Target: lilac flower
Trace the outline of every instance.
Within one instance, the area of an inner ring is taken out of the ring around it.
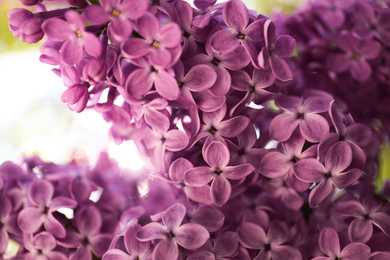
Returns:
[[[59,240],[60,244],[68,248],[77,248],[75,252],[70,259],[76,260],[93,259],[92,254],[98,257],[102,257],[102,256],[108,249],[112,238],[112,234],[101,234],[100,230],[102,226],[102,219],[101,215],[99,211],[96,207],[92,206],[85,206],[78,210],[75,216],[74,221],[75,226],[79,232],[68,230],[65,238]]]
[[[292,55],[295,49],[295,39],[288,35],[282,35],[275,39],[275,25],[271,20],[267,20],[264,25],[264,30],[265,46],[260,52],[258,56],[258,62],[260,67],[264,69],[270,67],[275,77],[282,81],[287,81],[292,79],[293,75],[290,67],[287,62],[283,59]]]
[[[283,244],[289,239],[289,231],[287,226],[284,222],[278,221],[273,221],[270,225],[266,234],[263,228],[253,223],[248,222],[240,225],[237,230],[238,237],[241,244],[246,248],[250,249],[261,250],[258,254],[254,259],[258,260],[263,259],[267,259],[282,260],[287,258],[294,260],[298,260],[303,259],[299,250],[291,246]]]
[[[132,60],[140,67],[136,69],[127,77],[125,84],[125,90],[130,97],[137,100],[142,99],[143,96],[154,86],[157,92],[163,97],[169,100],[175,100],[178,98],[180,91],[179,87],[175,79],[168,71],[161,67],[152,66],[148,63],[146,59],[137,59],[137,61]]]
[[[276,141],[283,142],[288,140],[293,132],[298,126],[303,137],[308,141],[314,143],[318,143],[325,135],[329,133],[329,125],[325,118],[317,114],[328,110],[330,101],[327,97],[309,97],[303,103],[301,98],[292,96],[280,96],[274,100],[276,105],[284,110],[291,112],[276,116],[272,121],[270,125],[270,137]]]
[[[379,54],[380,50],[380,44],[374,40],[362,39],[358,35],[349,32],[343,31],[340,35],[338,39],[338,43],[341,49],[345,53],[338,53],[333,56],[329,57],[327,64],[328,68],[336,72],[340,73],[348,71],[351,73],[353,78],[359,81],[363,81],[367,80],[370,76],[372,72],[371,66],[366,60],[371,60],[376,58]]]
[[[351,163],[352,159],[352,151],[349,145],[345,142],[338,142],[329,149],[326,155],[325,162],[325,166],[316,159],[314,158],[306,158],[299,161],[294,165],[294,170],[297,177],[304,182],[312,183],[316,183],[316,187],[311,192],[309,196],[309,203],[310,207],[314,207],[321,203],[326,197],[332,193],[333,189],[333,185],[340,189],[347,187],[352,184],[358,179],[359,179],[362,173],[360,169],[355,168],[345,171]]]
[[[64,63],[71,65],[79,63],[83,56],[83,48],[91,57],[98,57],[102,51],[102,45],[98,38],[90,32],[86,31],[83,20],[82,20],[80,15],[75,11],[69,11],[64,14],[67,21],[57,18],[52,18],[45,21],[42,25],[42,29],[49,38],[56,41],[64,41],[64,42],[61,48],[61,58]]]
[[[141,228],[136,234],[137,239],[141,241],[148,241],[157,239],[161,239],[156,245],[153,251],[153,259],[177,259],[179,254],[178,245],[190,250],[194,250],[199,248],[206,242],[209,237],[208,231],[201,225],[193,223],[181,224],[186,214],[186,209],[184,205],[179,203],[176,203],[167,209],[162,216],[162,224],[158,223],[150,223]]]
[[[390,215],[385,212],[381,212],[382,203],[371,198],[365,197],[361,198],[362,203],[354,199],[343,201],[338,202],[335,206],[337,212],[343,216],[354,217],[354,220],[349,224],[348,231],[349,238],[354,242],[360,242],[365,243],[370,240],[373,233],[373,225],[377,226],[378,228],[388,236],[390,236]]]
[[[20,235],[21,233],[17,225],[16,220],[16,214],[13,210],[11,202],[8,198],[8,197],[2,194],[0,196],[0,254],[4,254],[8,245],[9,241],[9,233],[17,235]]]
[[[184,158],[178,158],[177,160],[173,161],[170,165],[168,172],[170,180],[174,182],[178,187],[183,189],[188,198],[193,201],[207,205],[212,204],[212,201],[210,195],[210,187],[208,186],[198,187],[194,187],[185,182],[184,177],[186,172],[194,167],[191,162]]]
[[[40,259],[45,260],[51,260],[55,259],[62,260],[68,260],[67,256],[61,252],[54,251],[57,245],[57,241],[51,233],[44,231],[34,236],[31,241],[25,240],[25,247],[30,251],[23,256],[23,259],[30,260]]]
[[[135,38],[130,38],[122,45],[122,52],[126,58],[132,59],[139,58],[146,56],[151,65],[158,66],[165,68],[170,66],[173,63],[175,55],[171,52],[180,44],[181,38],[181,31],[179,27],[176,23],[165,24],[160,31],[160,25],[158,19],[150,13],[147,13],[139,18],[136,23],[139,34],[145,39]]]
[[[210,43],[213,49],[218,52],[227,53],[236,49],[241,43],[247,51],[246,55],[250,57],[253,63],[255,63],[258,52],[256,48],[256,44],[262,44],[264,39],[262,33],[265,19],[261,19],[249,24],[249,16],[248,11],[244,3],[240,0],[230,0],[225,5],[222,11],[223,20],[230,30],[220,30],[213,34],[210,39]]]
[[[228,231],[218,235],[215,239],[211,239],[206,242],[206,244],[202,247],[203,251],[199,250],[198,252],[191,254],[188,258],[188,260],[196,260],[200,259],[211,260],[218,260],[229,259],[233,256],[237,254],[238,248],[238,237],[236,232]]]
[[[313,258],[313,260],[322,260],[333,259],[338,258],[336,259],[355,260],[365,260],[369,258],[371,251],[369,247],[363,243],[357,242],[350,243],[340,250],[340,245],[339,236],[336,231],[332,228],[327,227],[322,230],[319,237],[319,245],[322,252],[328,256],[318,256]]]
[[[39,229],[43,223],[46,230],[55,236],[61,238],[65,237],[66,231],[59,221],[52,214],[60,208],[68,208],[72,209],[76,207],[78,203],[74,200],[66,197],[57,196],[59,197],[53,197],[54,193],[54,187],[50,182],[43,180],[35,180],[28,189],[28,197],[31,203],[31,206],[27,207],[20,211],[18,218],[18,224],[21,230],[26,233],[33,233],[39,230]]]
[[[245,129],[249,123],[249,119],[244,116],[238,116],[225,120],[222,119],[225,117],[226,111],[226,104],[217,110],[213,112],[203,112],[203,120],[205,124],[201,126],[199,133],[193,138],[192,143],[193,144],[202,138],[207,137],[207,138],[204,144],[203,150],[207,148],[209,144],[213,141],[218,141],[226,143],[224,138],[231,138],[235,137],[245,130]]]
[[[126,250],[128,254],[119,249],[109,249],[103,256],[102,260],[134,260],[143,259],[148,260],[152,259],[152,252],[151,245],[150,241],[144,242],[139,241],[136,237],[136,233],[142,228],[139,224],[135,224],[127,229],[124,236],[124,242]]]
[[[84,84],[75,84],[67,89],[61,96],[61,101],[65,103],[68,103],[68,107],[72,110],[76,111],[78,113],[82,112],[86,107],[89,100],[90,95],[89,97],[88,87]]]
[[[250,164],[245,164],[234,166],[227,166],[230,159],[230,154],[228,148],[222,143],[218,141],[213,141],[206,149],[203,155],[204,159],[209,166],[201,166],[190,169],[185,174],[184,178],[187,183],[196,187],[202,187],[211,182],[211,198],[214,204],[218,206],[224,205],[230,198],[232,188],[228,179],[234,180],[238,180],[242,179],[251,173],[255,168]]]
[[[7,13],[9,21],[9,28],[12,32],[14,36],[19,38],[23,41],[31,44],[36,43],[42,39],[44,35],[43,31],[42,31],[41,27],[43,20],[40,18],[35,16],[31,11],[21,8],[14,8]]]
[[[87,21],[93,24],[103,24],[110,21],[108,28],[108,32],[109,36],[116,41],[119,42],[126,40],[130,36],[132,32],[132,25],[130,20],[136,21],[140,17],[145,14],[145,13],[148,8],[148,2],[145,0],[141,1],[137,0],[127,0],[123,1],[117,0],[101,0],[100,2],[101,6],[95,5],[88,6],[84,11],[83,14]]]

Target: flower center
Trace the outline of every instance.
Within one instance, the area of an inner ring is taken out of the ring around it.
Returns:
[[[82,33],[79,29],[78,31],[77,29],[76,34],[78,38],[82,37]]]
[[[215,171],[216,174],[219,175],[223,172],[218,166]]]
[[[153,41],[152,46],[156,48],[158,48],[160,43],[157,41]]]
[[[172,231],[168,234],[168,237],[171,241],[175,236]]]
[[[182,88],[184,84],[183,82],[179,81],[177,81],[179,88]]]
[[[218,131],[217,130],[213,125],[209,131],[213,134],[214,134]]]
[[[244,39],[245,37],[246,36],[241,33],[240,32],[237,36],[238,39]]]
[[[353,55],[353,59],[355,60],[359,60],[360,59],[360,55],[356,53],[354,54]]]
[[[121,14],[120,13],[117,9],[114,9],[112,12],[112,16],[113,14],[116,18],[117,17]]]
[[[214,65],[218,65],[220,62],[221,61],[215,58],[212,60],[212,62]]]

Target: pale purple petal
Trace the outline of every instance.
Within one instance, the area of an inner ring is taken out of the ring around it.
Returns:
[[[230,74],[227,70],[227,69],[221,66],[217,66],[219,67],[216,67],[217,78],[214,84],[211,88],[208,89],[208,92],[212,95],[218,97],[225,96],[229,90],[230,88],[231,82],[231,78]]]
[[[221,30],[216,32],[211,36],[210,40],[210,44],[215,51],[224,53],[225,52],[230,52],[234,50],[239,46],[240,42],[241,41],[237,38],[237,34],[231,31],[227,30]]]
[[[169,170],[168,172],[170,179],[176,182],[182,182],[184,179],[184,175],[187,170],[194,168],[193,164],[189,161],[186,159],[181,157],[181,158],[176,159],[175,161],[170,164]]]
[[[49,38],[56,41],[63,41],[69,39],[70,34],[74,33],[73,32],[69,24],[65,21],[61,19],[57,18],[53,18],[46,20],[42,25],[42,29]]]
[[[100,41],[94,34],[87,32],[83,32],[83,46],[85,50],[87,53],[88,54],[93,57],[99,57],[102,52],[102,45]]]
[[[194,223],[188,223],[179,227],[175,232],[175,238],[178,244],[179,244],[185,248],[190,250],[194,250],[199,248],[204,245],[207,240],[209,239],[210,235],[206,228],[198,224]]]
[[[248,25],[249,21],[249,17],[248,10],[245,4],[240,0],[233,0],[228,2],[227,2],[223,9],[222,13],[223,19],[227,26],[237,31],[241,31],[242,30]]]
[[[185,173],[184,180],[190,185],[197,187],[201,187],[208,184],[214,177],[213,171],[212,171],[210,167],[202,166],[198,167],[196,167],[189,170]]]
[[[150,242],[141,242],[137,240],[135,236],[138,231],[142,228],[140,225],[136,224],[130,227],[129,227],[125,234],[125,238],[124,241],[127,251],[132,255],[141,255],[149,250],[150,246],[151,246]]]
[[[158,66],[164,68],[166,68],[171,62],[172,57],[170,52],[168,49],[164,48],[151,48],[149,53],[148,58],[149,62],[154,66]]]
[[[59,196],[54,198],[53,199],[50,204],[50,211],[53,212],[60,208],[65,208],[72,209],[76,208],[77,204],[77,201],[73,199],[66,197]]]
[[[269,178],[278,178],[286,175],[288,171],[293,165],[293,164],[290,157],[280,152],[276,152],[272,151],[265,154],[263,158],[261,159],[259,169],[262,175],[263,175]]]
[[[42,210],[39,209],[34,207],[27,207],[22,210],[18,215],[18,225],[20,229],[24,232],[29,233],[33,233],[37,231],[43,223],[44,217]]]
[[[92,258],[91,251],[86,247],[84,246],[80,246],[82,247],[78,247],[75,253],[71,256],[70,260],[92,260]]]
[[[332,228],[327,227],[322,230],[319,237],[319,245],[322,251],[327,255],[331,257],[335,257],[339,255],[340,250],[340,246],[339,237],[336,231]]]
[[[96,207],[92,206],[87,206],[89,207],[84,207],[80,209],[77,213],[75,217],[75,222],[80,234],[87,236],[89,236],[94,235],[98,233],[102,225],[102,219],[101,215],[99,211]]]
[[[179,254],[178,246],[177,245],[175,241],[170,239],[163,239],[156,245],[153,251],[153,259],[177,259]]]
[[[333,173],[338,173],[342,171],[347,168],[350,164],[352,160],[352,150],[348,143],[346,142],[339,142],[330,147],[326,155],[325,162],[325,167],[330,171]]]
[[[360,61],[355,61],[351,63],[351,73],[353,77],[354,78],[359,81],[364,81],[368,79],[372,72],[371,67],[367,61],[363,60],[358,60]]]
[[[205,161],[212,167],[218,167],[221,169],[225,167],[229,162],[230,158],[230,153],[226,145],[218,141],[214,141],[206,148],[204,156]]]
[[[210,88],[215,82],[217,78],[217,74],[213,69],[208,66],[203,64],[200,64],[193,67],[192,67],[186,75],[184,81],[186,89],[187,88],[192,91],[197,92],[206,90]]]
[[[152,222],[142,227],[136,234],[137,239],[144,242],[149,241],[155,239],[161,239],[166,238],[166,237],[169,233],[168,229],[164,226],[158,223]]]
[[[133,260],[129,255],[118,249],[110,249],[104,254],[102,260]]]
[[[160,27],[158,19],[152,13],[146,12],[143,16],[138,19],[136,25],[138,31],[144,38],[152,40],[159,32],[160,31]]]
[[[57,243],[56,239],[53,236],[53,235],[48,232],[44,231],[34,236],[32,243],[36,248],[43,250],[47,250],[51,251],[52,250],[56,247]]]
[[[233,166],[229,166],[224,168],[222,174],[225,178],[233,180],[239,180],[245,177],[251,173],[252,173],[255,168],[250,164],[240,164],[242,165]]]
[[[230,183],[227,179],[222,176],[215,176],[213,181],[211,185],[211,198],[214,204],[220,207],[224,205],[229,199],[231,194],[232,188]]]
[[[283,246],[278,246],[272,249],[272,259],[275,260],[284,260],[288,259],[295,260],[302,260],[302,256],[300,252],[297,248],[294,248],[293,246],[281,245]]]
[[[184,218],[186,214],[186,208],[183,204],[179,203],[176,203],[168,208],[164,213],[162,217],[162,221],[165,226],[170,230],[176,230],[180,225]]]
[[[236,137],[245,130],[245,129],[248,125],[250,121],[248,117],[242,116],[237,116],[224,121],[223,121],[219,123],[218,130],[219,134],[225,137],[231,138]]]
[[[361,169],[355,168],[354,168],[350,170],[349,171],[338,174],[333,175],[332,178],[331,178],[336,187],[340,189],[343,189],[351,185],[355,182],[362,176],[362,172]]]
[[[149,53],[150,49],[151,49],[150,44],[148,44],[145,40],[137,38],[129,38],[123,45],[121,49],[122,49],[123,56],[130,59],[137,58],[141,57]]]
[[[268,243],[268,240],[263,228],[253,223],[247,222],[242,224],[238,227],[237,231],[239,242],[245,247],[249,249],[254,249],[258,250],[263,249],[264,245]]]
[[[169,100],[174,100],[178,98],[180,91],[180,90],[174,77],[164,70],[160,69],[157,74],[157,76],[154,83],[157,91],[161,96]]]
[[[376,212],[371,214],[370,213],[370,217],[373,224],[374,224],[380,229],[389,237],[390,237],[390,217],[387,213],[383,212]]]
[[[201,91],[203,92],[199,92],[194,95],[194,99],[195,99],[199,109],[200,110],[204,112],[211,112],[216,110],[220,108],[225,104],[226,98],[225,96],[217,96],[217,97],[212,95],[207,91]]]
[[[182,35],[181,29],[179,27],[176,23],[168,23],[162,28],[160,32],[160,37],[162,38],[158,39],[164,44],[164,47],[168,48],[172,48],[180,44],[180,42]]]
[[[83,49],[81,44],[79,40],[77,39],[71,39],[63,43],[61,50],[61,54],[60,52],[61,59],[63,62],[69,65],[73,65],[78,63],[81,61],[83,53]]]
[[[203,207],[198,209],[197,209],[191,217],[191,221],[193,221],[201,225],[206,228],[209,232],[214,232],[218,230],[223,226],[225,218],[224,214],[221,211],[214,207]]]
[[[348,228],[348,235],[351,241],[354,242],[360,242],[365,243],[369,241],[372,236],[373,232],[373,226],[369,220],[365,220],[364,218],[355,218],[350,224]]]
[[[287,226],[286,223],[282,222],[278,220],[276,220],[272,222],[268,228],[268,237],[271,244],[273,246],[281,245],[282,244],[288,239],[289,235],[289,231]]]
[[[328,111],[330,107],[330,101],[331,101],[328,97],[324,97],[320,96],[318,97],[310,97],[305,100],[303,104],[303,109],[305,113],[319,113]]]
[[[141,68],[134,71],[129,75],[126,81],[125,86],[126,92],[130,95],[137,98],[137,97],[141,97],[145,94],[152,88],[153,84],[153,79],[149,70]]]
[[[278,56],[279,57],[288,57],[292,55],[295,50],[296,43],[295,39],[288,35],[281,35],[276,41],[274,45],[273,52],[273,54]]]
[[[370,144],[370,143],[372,139],[372,131],[367,125],[359,123],[355,123],[351,125],[350,125],[346,128],[344,138],[351,141],[355,143],[359,146],[361,147],[365,147]]]
[[[357,242],[353,243],[351,243],[346,246],[341,252],[339,256],[341,258],[344,260],[365,260],[369,258],[371,251],[371,249],[365,244]]]
[[[120,5],[122,14],[132,20],[135,21],[139,18],[145,14],[149,6],[149,5],[148,1],[144,0],[123,0]]]
[[[102,256],[109,248],[113,238],[112,234],[104,233],[106,234],[98,234],[94,236],[93,237],[90,242],[89,247],[90,251],[96,256],[98,257],[102,257]]]
[[[4,228],[1,228],[0,231],[0,254],[3,254],[8,246],[9,240],[9,236],[7,232]]]
[[[268,69],[270,64],[270,58],[268,54],[268,50],[267,47],[263,47],[261,51],[259,53],[257,59],[258,65],[259,63],[260,68],[264,69]]]
[[[92,5],[88,6],[84,9],[83,14],[84,17],[89,23],[94,24],[102,24],[106,23],[109,19],[109,17],[107,13],[101,6],[95,5]]]
[[[374,59],[378,56],[381,50],[381,45],[376,41],[370,40],[366,40],[360,47],[360,51],[361,55],[365,58],[369,60]]]
[[[165,134],[165,138],[164,147],[168,150],[173,152],[183,150],[188,145],[189,141],[189,140],[186,134],[180,130],[174,129],[172,130],[171,130]]]
[[[238,236],[236,232],[228,231],[221,234],[219,234],[215,240],[215,244],[214,251],[217,256],[222,257],[228,257],[233,255],[237,252],[238,246]]]
[[[300,122],[300,128],[302,136],[308,141],[314,143],[319,143],[323,137],[327,135],[329,132],[330,128],[328,123],[326,119],[323,117],[317,114],[311,113],[309,113],[304,115],[304,119]]]
[[[125,19],[113,19],[109,25],[108,28],[109,35],[115,39],[116,41],[121,42],[125,40],[131,35],[132,31],[133,30],[132,25],[129,20]]]
[[[297,115],[295,114],[282,114],[277,116],[271,121],[270,128],[270,138],[275,140],[281,142],[287,141],[300,122],[300,119],[297,119]]]
[[[54,189],[53,185],[49,182],[44,180],[39,180],[33,182],[28,190],[28,196],[31,201],[36,205],[42,208],[42,207],[49,206],[51,200],[54,193]]]
[[[159,111],[157,111],[153,109],[149,109],[145,112],[144,116],[145,122],[155,130],[162,133],[168,131],[170,124],[168,117],[163,113]]]
[[[309,205],[312,209],[313,208],[321,203],[327,196],[331,194],[333,190],[333,186],[331,181],[328,179],[321,182],[310,192],[309,197]]]
[[[43,223],[46,230],[56,237],[61,238],[65,238],[66,234],[66,230],[64,226],[50,213],[45,216]]]
[[[217,57],[220,59],[220,63],[222,66],[227,68],[231,70],[239,70],[247,66],[250,61],[250,57],[247,53],[247,50],[242,46],[240,45],[232,51],[227,53],[224,53]]]
[[[302,104],[302,98],[296,96],[292,96],[280,95],[282,96],[278,96],[275,100],[275,105],[281,109],[296,113],[301,112],[303,112]]]
[[[350,67],[351,65],[351,61],[349,57],[344,54],[336,54],[329,57],[327,61],[327,67],[331,70],[335,71],[336,72],[343,72],[347,71]]]

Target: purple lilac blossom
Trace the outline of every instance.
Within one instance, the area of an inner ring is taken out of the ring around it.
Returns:
[[[9,12],[10,28],[16,37],[33,43],[48,34],[41,48],[41,61],[54,66],[53,72],[61,78],[66,89],[61,98],[76,113],[93,108],[111,125],[110,136],[117,144],[132,141],[146,162],[142,170],[122,168],[104,152],[94,164],[77,156],[64,166],[45,162],[36,157],[22,158],[16,163],[6,162],[0,165],[0,259],[10,240],[20,245],[14,259],[170,259],[307,259],[327,256],[348,259],[386,259],[390,253],[388,188],[376,191],[374,184],[380,166],[378,151],[388,124],[388,66],[390,62],[387,39],[388,1],[332,0],[309,2],[302,10],[288,18],[281,14],[269,18],[247,9],[241,0],[231,0],[218,5],[212,0],[195,1],[196,8],[181,0],[120,1],[116,0],[59,0],[62,9],[47,11],[54,0],[24,1],[26,5],[36,5],[37,14],[20,8]],[[336,71],[327,62],[337,55],[344,55],[350,64],[348,70]],[[364,61],[371,71],[365,82],[352,75],[352,67]],[[295,49],[295,40],[288,35],[295,36],[297,45],[296,55],[289,57]],[[326,245],[328,238],[333,239],[332,248]],[[72,214],[64,214],[60,208],[67,208]],[[360,255],[356,257],[349,254],[356,249]],[[372,46],[371,52],[365,52],[366,46]],[[313,91],[312,87],[330,92]]]

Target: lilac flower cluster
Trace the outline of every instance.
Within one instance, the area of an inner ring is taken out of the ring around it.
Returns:
[[[309,88],[327,91],[335,97],[339,107],[348,113],[352,114],[357,121],[368,124],[383,132],[384,136],[388,137],[390,132],[388,101],[390,97],[389,91],[390,85],[389,77],[390,17],[389,1],[381,0],[349,0],[315,1],[306,2],[301,10],[291,16],[279,15],[274,18],[282,31],[291,35],[297,40],[297,53],[295,60],[297,70],[295,86],[288,88],[296,94]]]
[[[380,135],[372,128],[340,110],[332,93],[309,89],[292,77],[296,74],[289,57],[295,52],[295,39],[286,34],[278,34],[277,23],[248,9],[241,0],[231,0],[218,5],[212,0],[194,0],[196,10],[183,0],[77,0],[60,0],[70,6],[60,10],[46,10],[45,3],[50,0],[21,2],[37,6],[39,12],[34,14],[21,8],[9,11],[10,27],[16,37],[34,43],[46,35],[41,51],[41,61],[56,66],[53,70],[63,81],[67,88],[61,98],[75,112],[95,108],[111,126],[110,135],[117,144],[132,140],[152,168],[139,173],[120,168],[103,153],[96,166],[80,166],[74,161],[66,165],[41,162],[38,158],[26,158],[19,164],[5,162],[0,166],[1,216],[0,257],[5,252],[9,238],[19,243],[19,250],[12,259],[152,259],[157,260],[196,259],[293,259],[390,259],[390,210],[386,188],[377,194],[373,182],[377,176]],[[354,49],[360,53],[351,52],[345,42],[343,52],[331,56],[339,67],[352,54],[347,70],[360,66],[354,55],[371,60],[380,44],[371,38]],[[353,41],[354,34],[342,33],[343,42]],[[145,195],[141,190],[145,182],[149,188]],[[64,208],[73,213],[70,217],[62,213]],[[366,47],[372,51],[371,56],[363,51]],[[97,191],[101,193],[99,198],[93,198]]]

